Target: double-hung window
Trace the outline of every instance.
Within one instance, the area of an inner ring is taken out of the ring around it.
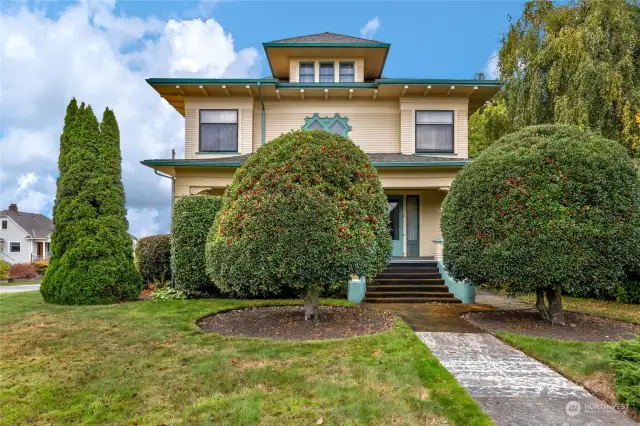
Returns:
[[[19,253],[21,250],[21,243],[19,242],[10,242],[10,253]]]
[[[304,83],[312,83],[315,81],[315,77],[314,62],[300,62],[299,78],[299,82]]]
[[[321,62],[319,70],[320,70],[319,81],[321,83],[334,83],[335,81],[334,66],[334,62]]]
[[[339,82],[344,83],[350,83],[355,82],[355,68],[353,62],[341,62],[339,68]]]
[[[238,152],[238,110],[200,110],[200,143],[199,152]]]
[[[454,152],[453,120],[454,116],[453,111],[416,111],[416,153]]]
[[[2,230],[6,230],[8,227],[8,221],[6,220],[2,220],[1,223],[1,228]]]

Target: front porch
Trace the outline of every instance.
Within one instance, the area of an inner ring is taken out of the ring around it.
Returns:
[[[392,262],[397,262],[403,260],[426,261],[435,259],[437,252],[437,247],[433,240],[440,238],[440,215],[441,205],[446,195],[446,191],[432,188],[422,189],[384,189],[387,197],[390,226],[390,233],[393,241]]]

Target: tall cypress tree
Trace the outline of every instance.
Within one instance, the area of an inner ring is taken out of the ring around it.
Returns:
[[[130,237],[127,232],[120,167],[119,134],[115,117],[103,124],[105,131],[102,135],[96,118],[90,106],[78,110],[67,140],[66,154],[60,161],[62,171],[58,181],[58,198],[54,218],[53,255],[41,289],[44,299],[50,302],[64,304],[95,304],[112,303],[137,297],[141,282],[133,266]]]

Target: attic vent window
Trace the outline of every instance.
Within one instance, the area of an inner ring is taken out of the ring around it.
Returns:
[[[332,117],[320,117],[318,113],[314,113],[313,116],[305,118],[305,124],[300,128],[304,130],[322,130],[339,134],[342,136],[347,137],[347,133],[352,130],[351,126],[348,123],[348,117],[342,117],[337,113]]]

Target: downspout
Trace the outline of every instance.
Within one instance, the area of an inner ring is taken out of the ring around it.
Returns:
[[[262,110],[261,114],[262,118],[262,129],[261,127],[262,135],[262,145],[266,144],[265,143],[265,136],[266,124],[265,119],[266,121],[266,115],[264,103],[263,98],[261,91],[261,84],[259,80],[257,83]]]
[[[171,176],[158,172],[158,170],[154,169],[155,174],[162,177],[168,178],[172,180],[171,189],[171,201],[170,218],[170,222],[171,224],[173,213],[174,204],[175,196],[175,177]],[[173,270],[171,270],[171,282],[170,287],[175,290],[175,282],[173,272]],[[174,155],[172,152],[172,156]]]

